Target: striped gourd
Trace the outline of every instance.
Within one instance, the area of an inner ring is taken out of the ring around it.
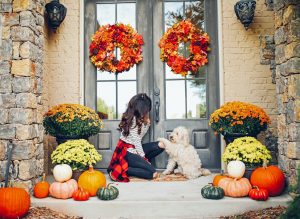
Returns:
[[[111,185],[111,183],[109,184],[105,187],[99,188],[97,192],[97,197],[102,200],[112,200],[117,198],[119,194],[119,190],[115,187]]]

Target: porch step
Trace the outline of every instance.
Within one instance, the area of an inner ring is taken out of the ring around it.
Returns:
[[[118,183],[120,194],[116,200],[110,201],[102,201],[95,197],[85,202],[76,202],[71,199],[65,200],[60,200],[52,198],[40,199],[32,198],[32,206],[47,207],[51,209],[71,215],[77,216],[81,216],[85,219],[140,219],[188,219],[213,218],[245,212],[245,211],[278,206],[285,206],[292,198],[287,194],[278,197],[274,197],[265,202],[260,202],[252,200],[248,198],[230,198],[226,197],[220,200],[208,200],[201,197],[201,188],[209,182],[211,182],[213,176],[206,177],[201,177],[195,180],[176,182],[140,182]]]

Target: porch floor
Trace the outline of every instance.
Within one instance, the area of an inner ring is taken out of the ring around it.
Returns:
[[[119,196],[116,200],[110,201],[102,201],[95,197],[85,202],[76,202],[71,199],[65,200],[53,199],[55,198],[37,199],[32,196],[32,206],[48,207],[53,210],[76,216],[81,216],[85,219],[113,219],[117,218],[128,219],[188,219],[213,218],[240,213],[250,210],[279,206],[286,206],[291,197],[287,194],[277,197],[271,197],[268,201],[262,202],[255,201],[248,198],[230,198],[226,197],[220,200],[212,200],[204,199],[201,195],[201,188],[208,183],[212,181],[213,176],[201,177],[195,180],[172,182],[141,182],[119,183],[117,186],[120,192]]]

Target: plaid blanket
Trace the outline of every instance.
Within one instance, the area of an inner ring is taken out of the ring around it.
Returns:
[[[114,179],[119,182],[129,182],[129,179],[126,173],[128,169],[128,164],[125,158],[127,151],[128,148],[135,148],[134,146],[125,142],[121,140],[119,140],[115,149],[108,168],[107,171],[112,177]]]

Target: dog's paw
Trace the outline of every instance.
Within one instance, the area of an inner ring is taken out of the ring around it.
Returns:
[[[163,175],[167,175],[171,174],[171,171],[167,170],[166,170],[162,172]]]
[[[211,172],[207,169],[202,168],[201,171],[201,175],[206,176],[211,175]]]

